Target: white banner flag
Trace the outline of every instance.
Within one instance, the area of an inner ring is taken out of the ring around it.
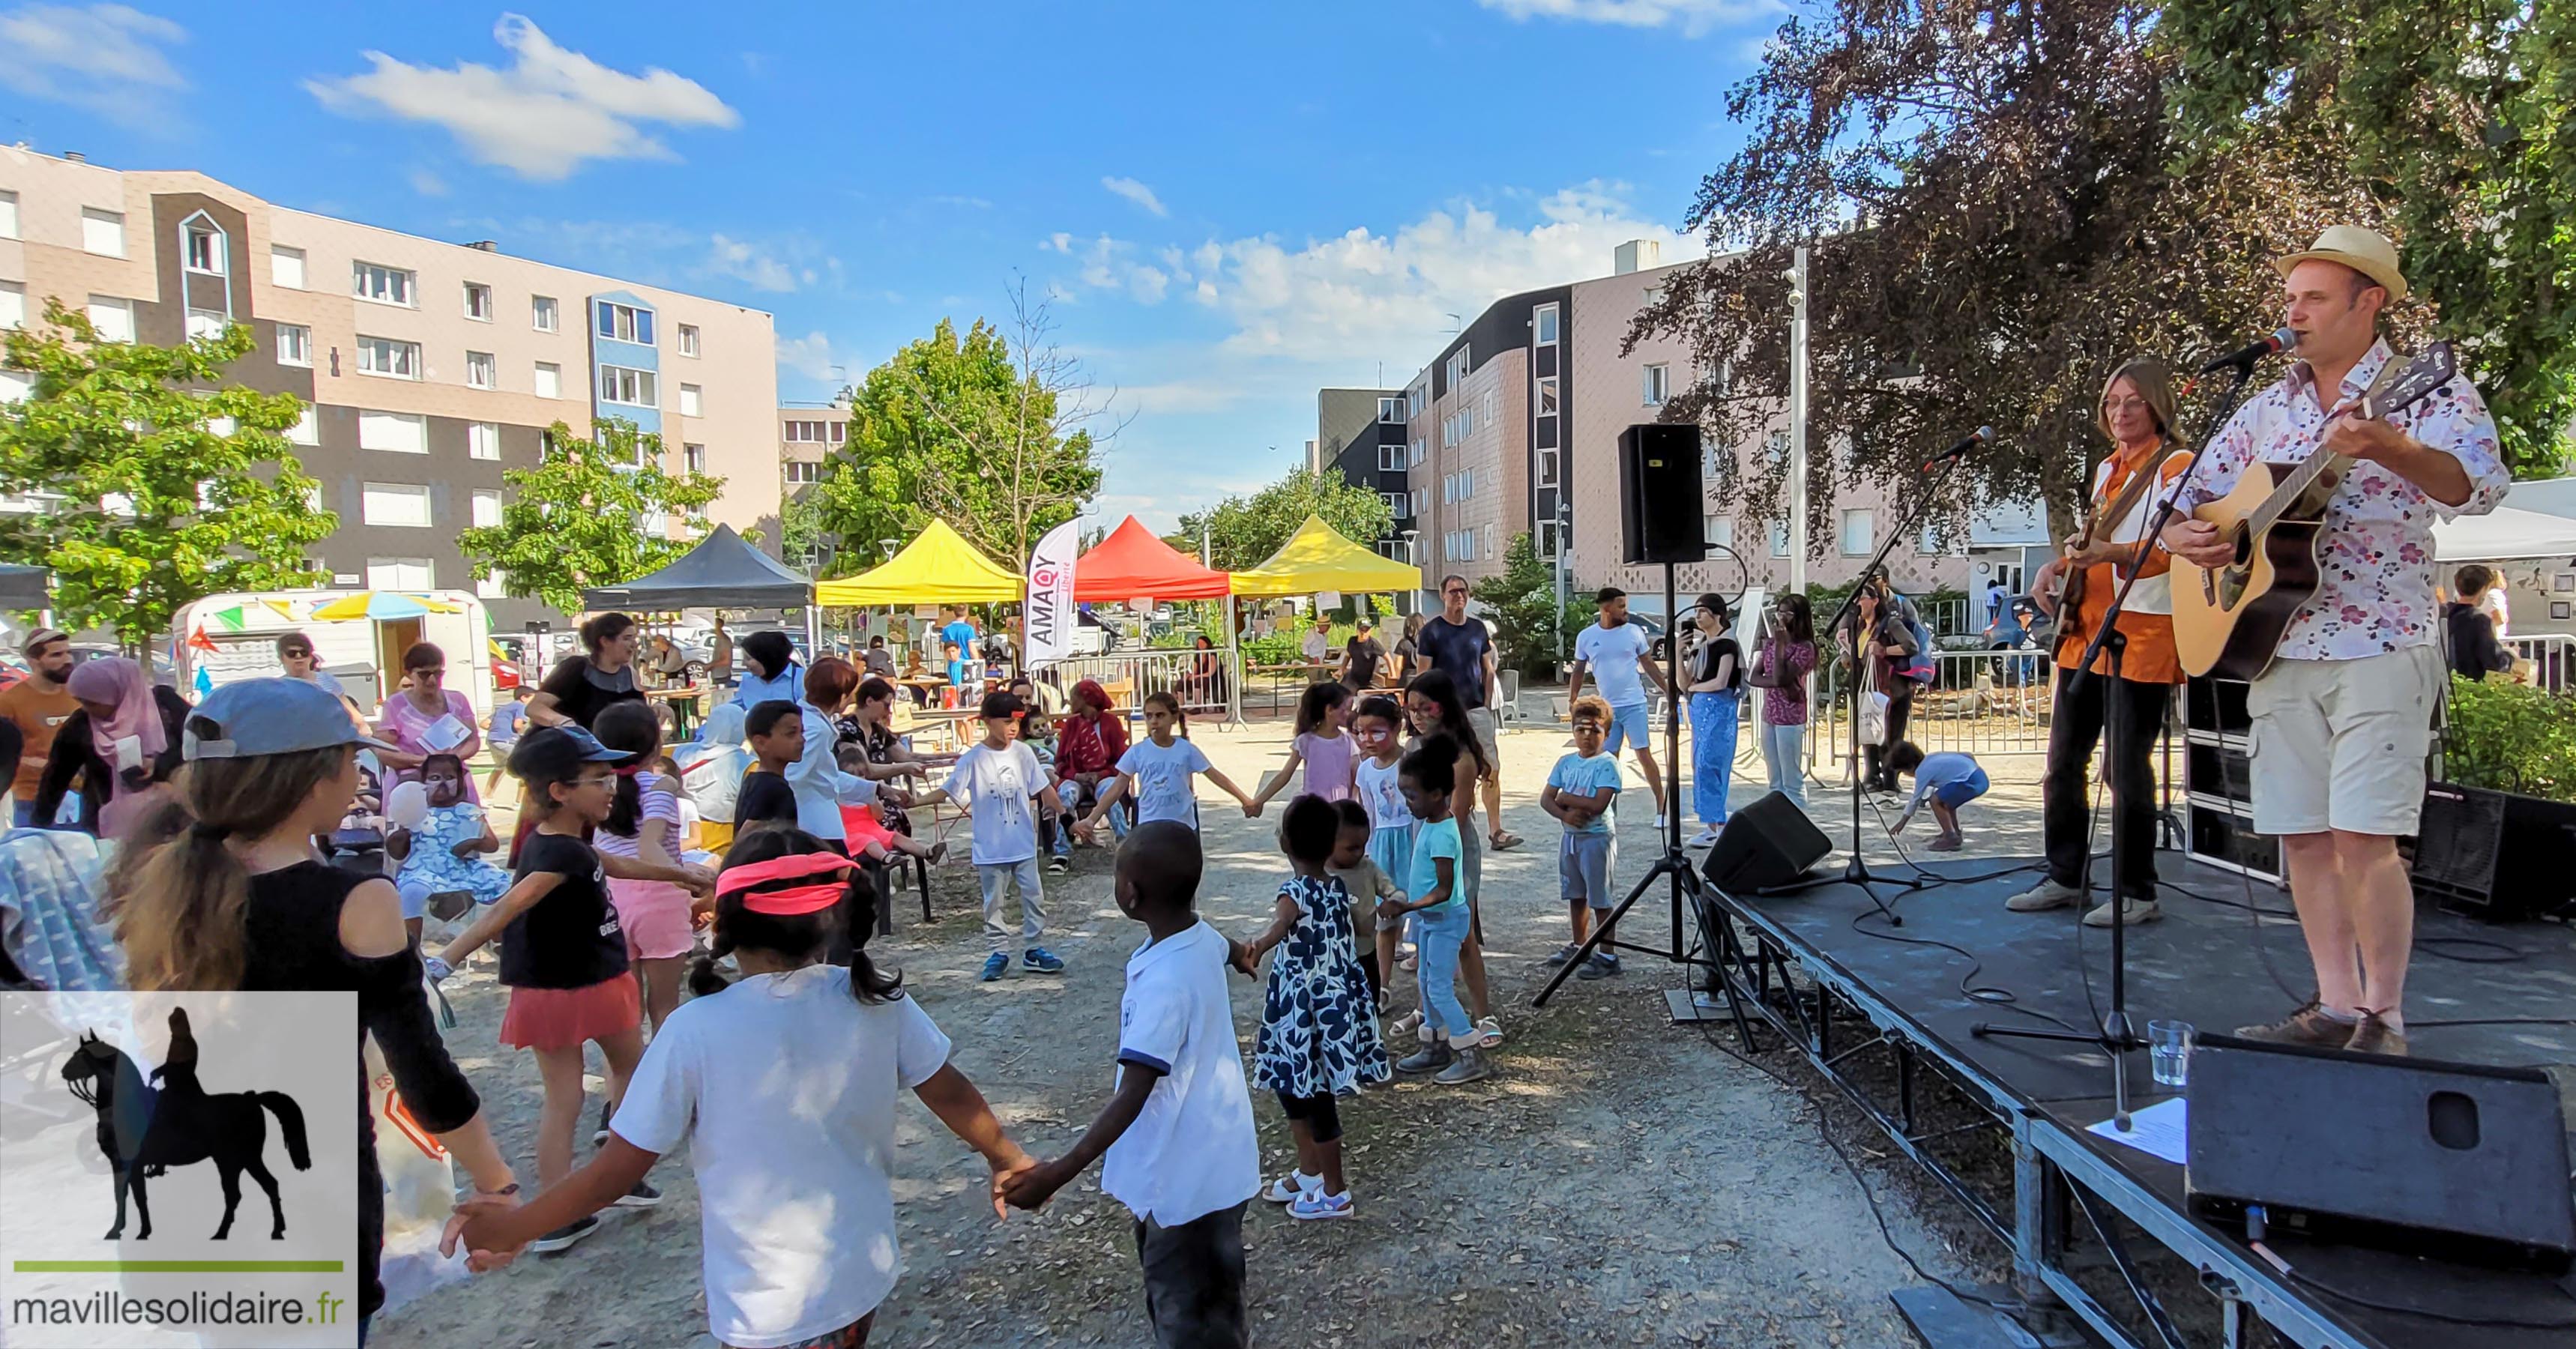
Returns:
[[[1026,665],[1032,669],[1042,668],[1070,656],[1077,622],[1073,597],[1076,554],[1079,540],[1079,519],[1065,522],[1044,536],[1033,551],[1027,578],[1026,623]]]

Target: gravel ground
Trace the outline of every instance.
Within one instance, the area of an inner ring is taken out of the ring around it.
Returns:
[[[1635,956],[1619,979],[1571,983],[1545,1010],[1527,1005],[1544,980],[1537,961],[1565,938],[1554,873],[1555,825],[1535,805],[1538,787],[1566,741],[1542,727],[1505,735],[1507,823],[1532,843],[1487,859],[1481,902],[1495,1002],[1508,1032],[1488,1081],[1451,1089],[1408,1080],[1372,1090],[1344,1111],[1357,1220],[1303,1225],[1262,1204],[1247,1222],[1250,1307],[1257,1343],[1350,1346],[1636,1343],[1744,1346],[1887,1346],[1910,1341],[1887,1296],[1918,1279],[1881,1239],[1864,1183],[1897,1241],[1942,1279],[1998,1278],[2003,1255],[1837,1102],[1823,1118],[1865,1169],[1857,1178],[1820,1138],[1818,1106],[1667,1019],[1663,992],[1682,983],[1676,968]],[[906,1276],[878,1314],[875,1343],[978,1346],[1148,1343],[1128,1214],[1097,1191],[1097,1168],[1040,1213],[993,1219],[980,1164],[914,1102],[902,1110],[896,1189]],[[954,1062],[987,1093],[1012,1135],[1040,1156],[1066,1148],[1111,1091],[1122,965],[1143,934],[1110,903],[1106,851],[1082,851],[1072,875],[1050,879],[1051,947],[1069,962],[1065,974],[976,983],[982,952],[972,872],[955,863],[935,874],[935,923],[910,910],[896,935],[872,945],[955,1042]],[[503,1274],[445,1286],[379,1320],[373,1344],[706,1346],[695,1189],[682,1157],[655,1173],[668,1199],[656,1211],[613,1213],[601,1235],[559,1256],[525,1258]],[[502,999],[483,965],[450,986],[463,1023],[449,1038],[485,1097],[495,1131],[530,1180],[539,1084],[530,1058],[493,1045]],[[1227,810],[1208,809],[1204,917],[1238,935],[1259,927],[1284,866],[1268,823]],[[1967,817],[1970,855],[2037,851],[2036,759],[1992,761],[1997,791]],[[1288,732],[1277,723],[1196,736],[1218,766],[1246,785],[1279,760]],[[1654,849],[1649,812],[1631,805],[1623,869],[1633,876]],[[1292,1160],[1274,1102],[1255,1102],[1270,1172]],[[1239,1037],[1248,1053],[1259,1010],[1259,985],[1233,980]],[[1848,829],[1838,796],[1812,788],[1830,833]],[[1776,1048],[1764,1061],[1813,1088],[1801,1058]],[[1739,762],[1738,799],[1758,791],[1759,760]],[[1663,931],[1662,905],[1650,904],[1632,939]]]

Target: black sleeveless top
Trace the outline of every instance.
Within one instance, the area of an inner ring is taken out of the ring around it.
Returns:
[[[413,950],[375,959],[355,957],[339,943],[340,915],[348,896],[366,878],[314,861],[252,876],[246,913],[247,962],[241,988],[247,991],[354,991],[360,1031],[373,1035],[408,1110],[434,1134],[459,1128],[479,1112],[479,1098],[445,1049],[430,1008],[421,961]],[[364,1068],[359,1074],[358,1117],[359,1315],[372,1315],[385,1298],[378,1272],[383,1223],[383,1186],[375,1150]]]

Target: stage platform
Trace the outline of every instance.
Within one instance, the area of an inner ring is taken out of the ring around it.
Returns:
[[[2077,910],[2014,914],[2002,902],[2037,881],[2037,865],[2016,859],[1930,863],[1948,883],[1917,892],[1879,887],[1904,922],[1892,927],[1857,887],[1837,882],[1790,896],[1718,895],[1734,934],[1723,964],[1747,1011],[1793,1042],[2012,1249],[2022,1294],[2059,1302],[2116,1345],[2266,1344],[2252,1316],[2295,1345],[2385,1349],[2563,1349],[2576,1344],[2576,1279],[2504,1274],[2367,1250],[2270,1242],[2297,1273],[2284,1275],[2239,1238],[2183,1211],[2182,1168],[2086,1131],[2111,1113],[2108,1057],[2087,1046],[1976,1036],[1975,1025],[2046,1027],[2036,1012],[2090,1030],[2109,1003],[2109,932],[2081,927]],[[2216,1033],[2278,1017],[2309,995],[2308,961],[2285,894],[2264,882],[2160,852],[2163,919],[2128,930],[2129,1012],[2142,1034],[2148,1019],[2176,1019]],[[2415,1056],[2520,1067],[2576,1063],[2576,1025],[2488,1023],[2576,1018],[2576,931],[2559,924],[2487,925],[2426,908],[2421,909],[2406,1002]],[[2142,1050],[2130,1056],[2132,1107],[2163,1100]],[[2475,1325],[2359,1305],[2337,1293],[2467,1321],[2551,1322],[2550,1329]],[[1892,860],[1878,874],[1910,874]]]

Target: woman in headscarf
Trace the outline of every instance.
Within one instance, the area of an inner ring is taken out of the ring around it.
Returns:
[[[745,670],[732,700],[747,711],[766,701],[802,702],[804,695],[804,670],[795,662],[793,646],[785,632],[764,629],[741,638],[738,646]]]
[[[180,764],[180,730],[190,708],[176,690],[152,684],[137,661],[122,656],[84,662],[73,670],[67,689],[82,706],[62,725],[37,794],[35,819],[53,819],[64,796],[77,784],[83,799],[82,828],[103,838],[120,839]]]
[[[1076,818],[1096,800],[1102,783],[1116,774],[1116,767],[1129,744],[1125,720],[1115,713],[1109,696],[1096,680],[1080,680],[1070,692],[1071,713],[1059,724],[1052,771],[1059,801],[1068,818]],[[1050,868],[1059,872],[1069,868],[1072,848],[1071,829],[1058,829],[1054,836]],[[1123,805],[1110,813],[1115,836],[1125,837],[1129,807]]]

